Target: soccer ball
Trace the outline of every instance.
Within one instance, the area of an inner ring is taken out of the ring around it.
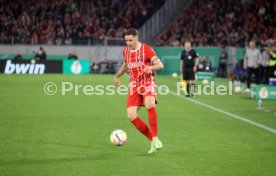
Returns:
[[[204,79],[202,82],[203,85],[206,85],[210,82],[206,79]]]
[[[235,94],[236,93],[240,93],[241,92],[241,88],[238,86],[237,85],[234,89]]]
[[[35,64],[36,62],[33,58],[31,61],[31,64]]]
[[[120,129],[117,129],[115,130],[111,133],[110,140],[112,144],[113,145],[117,146],[121,146],[125,144],[127,139],[127,135],[124,131]]]
[[[172,75],[173,78],[177,78],[178,74],[174,72]]]

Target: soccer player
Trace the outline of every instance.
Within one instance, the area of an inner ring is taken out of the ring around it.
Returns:
[[[198,62],[198,55],[195,50],[191,48],[191,42],[187,40],[184,44],[184,49],[181,54],[180,63],[180,72],[181,80],[185,80],[183,81],[186,82],[186,91],[187,89],[186,97],[192,97],[194,96],[195,84],[195,74],[199,60]],[[190,90],[191,88],[191,92]]]
[[[127,101],[127,114],[129,119],[136,128],[151,141],[151,147],[148,153],[150,154],[155,152],[163,147],[162,142],[158,138],[158,122],[157,113],[155,108],[156,100],[155,71],[165,68],[151,47],[144,43],[139,42],[138,38],[138,34],[137,29],[131,28],[126,31],[125,36],[126,46],[123,51],[124,61],[118,72],[114,75],[114,82],[117,87],[120,87],[119,77],[122,76],[128,69],[130,77],[129,90]],[[138,116],[138,112],[141,106],[145,106],[148,112],[148,118],[149,126]]]

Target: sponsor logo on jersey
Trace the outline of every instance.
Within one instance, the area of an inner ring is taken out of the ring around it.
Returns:
[[[140,67],[144,66],[144,62],[136,62],[132,63],[128,63],[128,67],[129,69],[134,68]]]

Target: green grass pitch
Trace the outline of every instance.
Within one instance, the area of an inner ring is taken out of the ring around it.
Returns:
[[[0,176],[81,176],[102,175],[127,176],[164,175],[173,176],[177,175],[186,176],[276,176],[276,134],[265,130],[202,106],[183,98],[171,94],[158,96],[157,110],[159,115],[159,135],[165,147],[159,152],[153,155],[145,154],[150,146],[146,138],[139,133],[127,119],[125,106],[126,96],[116,95],[85,95],[80,91],[79,95],[70,92],[63,96],[61,94],[61,81],[67,81],[77,85],[95,85],[100,84],[104,85],[113,84],[113,75],[87,75],[83,76],[57,75],[6,75],[0,74]],[[248,94],[234,94],[230,96],[196,96],[195,100],[215,107],[222,110],[243,117],[276,130],[276,101],[263,101],[263,109],[257,109],[257,101],[250,98]],[[123,146],[119,147],[112,146],[109,140],[110,133],[115,129],[123,129],[128,135],[127,143]],[[157,76],[158,84],[167,84],[172,91],[176,91],[176,79],[169,76]],[[55,82],[58,87],[57,94],[50,96],[45,94],[42,86],[49,81]],[[147,122],[147,114],[144,107],[139,114]],[[216,84],[227,84],[226,80],[216,79]],[[126,85],[129,78],[121,77],[121,82]]]

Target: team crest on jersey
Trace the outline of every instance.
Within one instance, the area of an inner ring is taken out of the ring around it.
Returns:
[[[139,63],[140,62],[144,60],[143,59],[140,55],[137,59]]]
[[[192,58],[189,54],[188,59],[192,59]]]

